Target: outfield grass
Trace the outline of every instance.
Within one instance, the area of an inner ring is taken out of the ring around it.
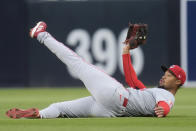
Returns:
[[[25,89],[0,89],[0,131],[47,131],[56,131],[60,130],[69,131],[76,131],[74,130],[83,131],[102,131],[106,130],[117,131],[121,131],[125,130],[136,131],[142,130],[143,131],[150,131],[154,130],[161,131],[170,131],[168,130],[177,131],[196,131],[196,88],[183,89],[179,90],[176,96],[176,101],[175,105],[173,109],[167,117],[163,118],[136,117],[128,118],[129,117],[121,118],[77,118],[68,119],[64,118],[54,119],[10,119],[5,116],[5,112],[9,109],[14,107],[23,108],[37,107],[41,109],[47,106],[52,103],[61,101],[70,100],[90,95],[85,88],[66,89],[62,88],[58,89],[42,88],[41,89],[35,88],[27,88]]]

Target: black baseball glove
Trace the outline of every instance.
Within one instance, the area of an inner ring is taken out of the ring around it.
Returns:
[[[147,32],[148,28],[147,24],[129,24],[129,27],[126,39],[124,43],[126,44],[130,44],[130,49],[134,49],[138,47],[140,45],[142,45],[146,43],[147,36]]]

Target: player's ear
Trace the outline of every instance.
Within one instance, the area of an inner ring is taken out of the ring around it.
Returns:
[[[178,80],[177,78],[176,83],[177,85],[181,85],[181,80]]]

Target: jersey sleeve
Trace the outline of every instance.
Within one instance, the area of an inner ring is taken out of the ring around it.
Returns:
[[[157,90],[156,93],[155,97],[156,96],[155,100],[156,98],[156,102],[157,104],[161,101],[165,102],[165,104],[166,102],[170,109],[172,108],[175,101],[175,99],[173,95],[170,95],[172,94],[167,91],[163,89],[159,90]]]
[[[163,107],[164,111],[164,116],[165,116],[169,113],[172,108],[175,101],[175,99],[173,95],[169,92],[164,89],[159,89],[158,87],[155,91],[156,95],[155,94],[156,103],[159,106]]]
[[[146,88],[143,83],[139,80],[138,79],[134,69],[132,65],[131,60],[130,54],[124,54],[122,55],[123,59],[123,68],[125,76],[126,83],[131,87],[137,89],[137,88],[142,89]]]

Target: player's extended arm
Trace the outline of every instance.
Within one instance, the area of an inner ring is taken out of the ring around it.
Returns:
[[[156,106],[154,110],[155,110],[155,115],[156,113],[157,117],[163,117],[167,115],[170,111],[170,107],[169,106],[166,102],[162,101],[159,101]]]
[[[129,45],[126,45],[123,49],[123,68],[125,76],[125,79],[128,85],[133,88],[137,88],[142,89],[146,88],[143,83],[139,80],[138,79],[134,69],[131,62],[131,59],[129,51],[130,50]]]

